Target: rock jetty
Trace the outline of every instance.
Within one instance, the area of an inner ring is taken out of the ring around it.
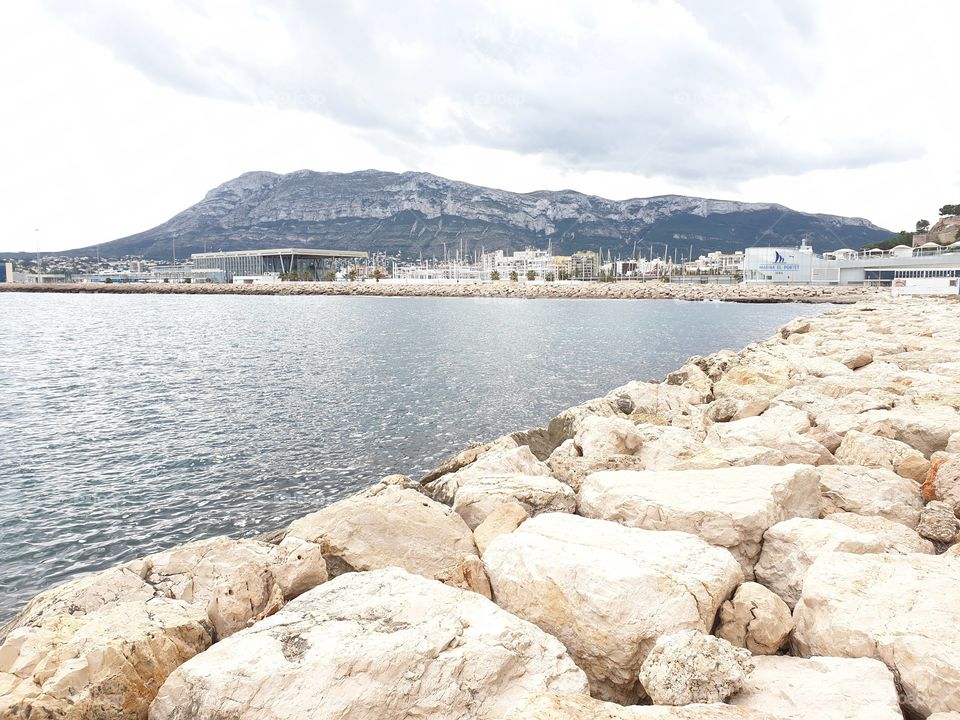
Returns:
[[[662,382],[633,382],[561,413],[545,427],[518,432],[464,450],[418,481],[396,475],[260,539],[213,538],[161,552],[85,576],[40,594],[0,631],[0,719],[120,720],[399,720],[403,718],[546,720],[814,720],[941,720],[960,716],[960,303],[950,300],[875,297],[786,325],[767,341],[692,359]]]
[[[73,283],[40,285],[14,284],[0,284],[0,292],[32,292],[118,294],[160,294],[303,295],[406,297],[463,297],[541,299],[670,299],[698,301],[709,300],[748,303],[826,303],[847,304],[879,295],[882,291],[875,288],[784,285],[760,285],[670,282],[544,282],[534,283],[505,281],[488,283],[467,282],[454,284],[369,282],[289,282],[259,285],[160,283]]]

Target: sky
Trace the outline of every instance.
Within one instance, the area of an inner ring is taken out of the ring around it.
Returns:
[[[251,170],[416,170],[511,191],[572,189],[617,200],[670,193],[787,205],[797,210],[863,217],[891,230],[910,229],[919,218],[935,221],[940,205],[960,203],[960,96],[955,87],[960,4],[954,0],[795,0],[655,0],[320,1],[164,0],[136,4],[127,0],[25,0],[0,7],[0,251],[57,251],[116,239],[160,224],[230,178]]]

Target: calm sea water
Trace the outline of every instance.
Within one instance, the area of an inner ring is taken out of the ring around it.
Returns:
[[[559,411],[633,379],[661,378],[691,355],[738,347],[766,336],[792,317],[824,310],[827,306],[749,305],[663,301],[193,296],[100,296],[0,294],[0,595],[0,622],[10,617],[32,594],[68,578],[171,545],[224,533],[242,537],[275,528],[394,472],[419,475],[470,442],[545,423]]]

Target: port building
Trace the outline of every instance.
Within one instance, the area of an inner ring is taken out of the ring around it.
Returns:
[[[275,275],[283,276],[296,273],[301,279],[320,280],[326,272],[333,272],[346,265],[368,260],[368,252],[298,248],[251,250],[199,253],[191,255],[194,270],[213,270],[222,272],[226,282],[232,282],[234,276],[250,277],[254,276]]]

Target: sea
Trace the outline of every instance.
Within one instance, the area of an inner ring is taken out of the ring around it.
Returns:
[[[691,357],[764,339],[793,317],[827,311],[831,306],[639,300],[516,300],[512,299],[198,295],[108,295],[0,293],[0,624],[11,617],[33,594],[74,577],[180,543],[224,534],[242,538],[275,529],[396,472],[416,478],[468,444],[547,423],[558,412],[632,380],[658,380]]]

